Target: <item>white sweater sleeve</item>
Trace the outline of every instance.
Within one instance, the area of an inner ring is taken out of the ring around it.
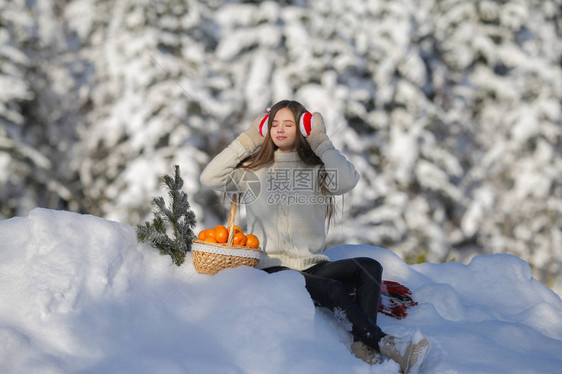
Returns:
[[[334,146],[330,140],[326,140],[317,147],[316,152],[324,164],[329,178],[333,178],[328,181],[329,190],[335,195],[341,195],[353,189],[357,184],[360,178],[360,175],[357,171],[352,163],[345,158]],[[329,176],[331,172],[333,175]]]
[[[228,184],[232,182],[232,180],[239,180],[237,173],[241,173],[244,171],[240,169],[235,169],[238,164],[241,161],[252,153],[241,145],[236,139],[230,145],[212,159],[202,172],[200,176],[200,182],[201,184],[214,189],[224,191]]]

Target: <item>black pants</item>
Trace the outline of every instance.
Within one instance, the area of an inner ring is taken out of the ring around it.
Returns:
[[[362,257],[328,262],[323,262],[300,272],[304,275],[306,288],[314,301],[320,306],[328,308],[339,318],[342,312],[352,326],[351,332],[355,339],[363,342],[378,351],[378,342],[385,335],[376,323],[377,314],[380,300],[380,292],[383,269],[379,262],[371,258]],[[285,267],[277,266],[263,269],[269,273],[292,269]],[[355,289],[355,298],[349,293]]]

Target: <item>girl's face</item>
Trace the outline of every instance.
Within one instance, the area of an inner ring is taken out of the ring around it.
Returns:
[[[278,110],[272,122],[271,133],[271,137],[274,144],[278,147],[280,152],[292,152],[296,151],[297,126],[292,112],[287,108],[283,108]]]

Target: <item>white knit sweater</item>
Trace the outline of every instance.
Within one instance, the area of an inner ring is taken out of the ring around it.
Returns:
[[[247,215],[247,233],[252,233],[259,238],[261,247],[265,254],[260,262],[259,267],[284,266],[297,270],[303,270],[323,261],[328,261],[328,257],[322,254],[325,249],[326,235],[325,220],[327,208],[327,201],[315,182],[320,166],[310,166],[302,162],[296,152],[285,153],[276,151],[273,164],[251,172],[235,166],[254,151],[245,148],[236,140],[212,160],[203,171],[200,178],[202,184],[214,189],[224,191],[228,187],[231,192],[233,180],[242,191],[255,190],[257,179],[259,179],[257,196],[246,195],[247,200],[254,200],[245,204]],[[330,178],[329,187],[334,196],[343,194],[354,188],[360,177],[353,164],[337,151],[330,140],[326,140],[317,148],[316,152],[323,162]]]

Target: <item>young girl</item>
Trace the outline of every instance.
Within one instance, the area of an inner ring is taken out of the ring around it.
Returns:
[[[372,364],[378,352],[398,363],[404,373],[420,366],[429,344],[425,338],[415,343],[385,334],[376,324],[383,267],[375,260],[370,258],[353,258],[331,262],[323,253],[326,240],[326,223],[333,216],[333,195],[341,195],[354,188],[360,177],[354,166],[334,148],[326,133],[322,117],[319,113],[310,114],[299,102],[284,100],[275,104],[268,115],[257,118],[253,125],[212,160],[201,174],[201,183],[215,189],[232,191],[233,185],[245,192],[252,188],[251,198],[245,198],[248,230],[259,238],[264,254],[259,267],[269,273],[286,270],[299,271],[304,277],[307,290],[316,304],[330,309],[338,317],[344,317],[351,322],[354,339],[352,350],[356,356]],[[356,289],[355,299],[350,294],[350,289]],[[258,181],[259,191],[255,188]]]

